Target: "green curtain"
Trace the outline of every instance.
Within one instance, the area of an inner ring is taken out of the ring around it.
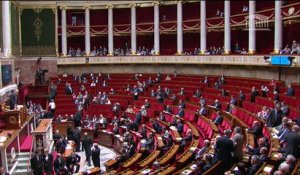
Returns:
[[[3,52],[3,36],[2,33],[3,35],[2,31],[2,27],[1,28],[0,35],[0,44],[1,52]],[[2,26],[2,14],[1,12],[0,14],[0,27],[1,25]],[[0,3],[0,8],[2,13],[2,4],[2,3]]]
[[[16,55],[14,56],[20,55],[20,50],[19,33],[19,12],[18,8],[14,3],[10,3],[11,15],[11,30],[12,48],[12,55]]]
[[[23,9],[21,16],[22,50],[22,55],[55,55],[55,15],[53,9]]]

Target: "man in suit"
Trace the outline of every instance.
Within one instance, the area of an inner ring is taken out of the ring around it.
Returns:
[[[154,146],[154,142],[153,133],[150,133],[148,139],[146,139],[146,141],[145,146],[147,150],[152,150]]]
[[[216,110],[220,111],[222,108],[222,106],[218,99],[216,99],[214,103],[213,107],[217,109]]]
[[[177,115],[182,118],[184,117],[184,109],[180,106],[179,105],[179,110]]]
[[[41,156],[40,157],[39,153],[37,149],[35,152],[35,154],[30,160],[31,168],[33,172],[33,175],[43,175],[44,166],[43,164],[43,160]]]
[[[195,158],[196,160],[200,159],[203,154],[209,149],[210,145],[210,141],[208,140],[204,140],[204,147],[201,148],[201,150],[200,148],[196,154]]]
[[[180,144],[179,151],[180,152],[184,151],[184,146],[185,148],[186,144],[191,142],[193,138],[192,132],[191,129],[188,129],[185,137],[184,137],[180,140]]]
[[[73,94],[73,90],[71,86],[71,84],[67,83],[66,84],[66,95],[70,95]]]
[[[72,175],[74,173],[78,173],[80,168],[80,163],[79,165],[81,158],[78,154],[77,154],[73,152],[69,157],[67,157],[66,161],[66,165],[70,173],[71,171]]]
[[[237,105],[237,101],[235,97],[232,95],[231,97],[230,104],[232,104],[236,106]]]
[[[78,110],[75,115],[74,120],[74,126],[77,127],[81,126],[82,112],[81,110]]]
[[[269,117],[268,117],[266,122],[268,127],[275,127],[281,124],[282,118],[282,111],[280,109],[280,104],[278,103],[276,104],[275,105],[275,109],[271,110]]]
[[[259,169],[261,166],[261,162],[260,164],[259,157],[256,155],[255,155],[251,157],[251,165],[249,169],[248,170],[248,174],[251,175],[255,175],[255,174]]]
[[[94,147],[92,149],[92,160],[95,167],[99,167],[100,169],[100,149],[98,145],[99,144],[94,144]]]
[[[79,127],[76,127],[73,132],[73,138],[76,145],[76,152],[79,152],[80,150],[80,145],[81,135],[81,131]]]
[[[294,125],[292,128],[292,132],[290,132],[285,135],[286,145],[285,151],[286,155],[292,154],[291,155],[295,156],[295,158],[299,159],[300,157],[300,137],[299,133],[300,129],[298,125]]]
[[[60,173],[66,173],[66,175],[68,171],[66,165],[64,158],[62,157],[60,153],[58,153],[56,158],[54,162],[54,170],[56,175],[60,175]]]
[[[217,139],[215,147],[216,149],[217,157],[221,162],[222,160],[222,164],[221,168],[222,174],[231,166],[232,162],[232,153],[234,150],[234,146],[233,142],[230,138],[231,132],[230,130],[225,130],[224,132],[224,136],[221,137]]]
[[[220,113],[220,111],[217,111],[217,116],[214,122],[216,125],[221,125],[223,121],[223,117]]]
[[[53,173],[53,158],[52,154],[49,154],[49,150],[47,149],[46,149],[41,152],[43,152],[42,157],[44,166],[44,170],[46,174],[47,175],[52,175]]]
[[[178,133],[182,136],[183,131],[183,127],[184,127],[180,119],[177,119],[177,124],[176,128]]]
[[[201,107],[198,111],[199,114],[205,116],[207,115],[207,110],[203,104],[201,104]]]
[[[262,147],[260,150],[260,152],[259,159],[261,163],[267,162],[269,160],[268,155],[268,148],[266,147]]]
[[[51,81],[50,92],[50,98],[53,99],[56,97],[57,91],[57,86],[52,82]]]
[[[155,133],[160,133],[162,130],[161,126],[157,123],[157,121],[151,119],[150,121],[152,124],[153,129],[157,132]]]
[[[241,161],[243,157],[243,150],[244,138],[242,134],[242,129],[238,126],[237,125],[234,129],[234,133],[235,133],[232,139],[232,140],[234,144],[234,150],[233,155],[235,163],[236,162]]]
[[[291,84],[289,84],[288,87],[286,94],[289,96],[294,96],[295,92],[295,91]]]
[[[89,137],[87,132],[84,133],[84,138],[82,140],[82,144],[83,150],[85,151],[86,159],[87,163],[88,161],[88,166],[91,166],[91,162],[90,160],[92,152],[91,154],[91,148],[93,144],[92,139]]]
[[[281,130],[279,130],[278,135],[277,133],[278,138],[280,141],[281,142],[285,142],[286,140],[285,139],[286,133],[287,135],[290,131],[290,123],[284,123],[282,126]]]
[[[167,105],[164,110],[164,112],[171,114],[172,114],[172,110],[170,106],[168,105]]]
[[[169,134],[169,136],[167,140],[166,139],[166,143],[162,149],[164,151],[165,151],[169,150],[172,146],[174,142],[174,140],[171,134]]]
[[[140,126],[139,125],[142,121],[142,115],[141,111],[138,111],[136,114],[134,123],[136,126]]]
[[[249,129],[248,132],[253,134],[254,136],[254,140],[257,141],[257,139],[263,136],[262,129],[262,128],[259,122],[258,121],[254,121],[252,126],[253,127]]]
[[[15,108],[17,104],[17,96],[14,90],[11,90],[11,93],[9,97],[9,102],[10,110],[16,109]]]

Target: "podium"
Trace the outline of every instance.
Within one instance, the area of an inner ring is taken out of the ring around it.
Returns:
[[[23,125],[27,119],[27,109],[22,105],[18,105],[18,107],[14,110],[9,110],[3,107],[0,115],[3,123],[5,125],[5,129],[20,129]]]
[[[41,119],[39,125],[38,123],[38,127],[35,130],[31,132],[32,135],[34,140],[34,144],[33,146],[34,150],[46,149],[50,149],[49,148],[53,139],[52,130],[52,119]]]

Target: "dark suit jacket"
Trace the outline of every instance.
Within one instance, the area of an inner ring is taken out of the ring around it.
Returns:
[[[221,103],[215,103],[214,106],[217,110],[221,110],[222,108],[222,107]]]
[[[158,133],[160,133],[162,129],[160,125],[155,121],[154,121],[152,125],[154,130]]]
[[[253,165],[249,168],[248,173],[248,175],[255,175],[255,174],[259,169],[261,166],[260,164],[256,164],[258,165]]]
[[[262,127],[260,126],[257,126],[253,127],[254,128],[248,130],[248,132],[253,134],[255,137],[255,138],[259,138],[263,136],[262,129]]]
[[[17,95],[14,93],[13,92],[10,96],[9,101],[9,105],[11,110],[14,109],[14,108],[17,103]]]
[[[95,167],[100,167],[100,148],[96,148],[98,149],[93,149],[92,152],[92,160]]]
[[[136,114],[136,117],[134,123],[136,123],[138,125],[141,123],[142,119],[142,115],[140,111]]]
[[[219,138],[216,143],[217,153],[217,157],[218,155],[219,160],[224,161],[232,161],[231,158],[232,160],[232,156],[231,152],[232,153],[234,149],[233,141],[228,138],[229,137],[223,136]]]
[[[282,118],[282,114],[281,110],[278,110],[276,114],[276,112],[274,108],[273,110],[271,110],[269,117],[268,117],[266,122],[268,127],[275,127],[281,124]]]
[[[46,155],[41,156],[43,157],[44,167],[45,172],[47,172],[51,173],[52,172],[53,164],[53,158],[52,154],[48,154],[48,158],[46,161]]]
[[[35,156],[30,159],[31,169],[33,170],[33,174],[36,175],[43,175],[43,158],[41,157],[40,156],[38,160],[36,156]]]
[[[92,139],[88,136],[87,136],[83,138],[82,141],[82,146],[84,150],[86,155],[89,156],[91,156],[91,148],[93,143]]]
[[[184,109],[181,109],[179,110],[177,115],[180,117],[184,117]]]
[[[219,115],[219,117],[218,115],[214,122],[216,125],[222,124],[223,120],[223,116]]]
[[[199,114],[202,115],[206,116],[207,114],[207,109],[204,107],[199,110]]]
[[[292,88],[288,88],[287,91],[287,95],[290,96],[294,96],[295,92],[296,91]]]
[[[60,172],[58,171],[63,170],[66,165],[65,161],[63,157],[60,158],[61,162],[60,160],[60,163],[58,158],[55,159],[54,164],[54,168],[55,172]]]
[[[178,123],[177,127],[176,127],[179,134],[182,134],[183,130],[184,127],[182,123],[180,123],[182,122]]]
[[[300,135],[296,133],[293,131],[291,132],[290,132],[285,135],[286,143],[287,143],[286,145],[285,152],[286,150],[286,155],[290,155],[288,154],[294,155],[298,160],[300,157],[300,147],[299,149],[300,143]]]

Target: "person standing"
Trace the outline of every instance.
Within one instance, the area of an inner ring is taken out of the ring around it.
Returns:
[[[241,128],[238,126],[237,125],[234,129],[234,133],[235,133],[232,139],[234,145],[234,149],[233,156],[235,162],[238,162],[242,160],[243,156],[243,151],[244,137],[243,137]]]
[[[36,149],[35,154],[30,160],[31,168],[33,172],[33,175],[43,175],[43,161],[40,155],[39,154],[38,149],[37,151]]]
[[[51,81],[50,92],[50,97],[51,99],[55,99],[57,92],[57,86],[52,82]]]
[[[71,138],[73,138],[76,145],[76,152],[79,152],[80,150],[80,145],[81,135],[81,131],[79,127],[76,127],[73,132],[73,137]]]
[[[9,102],[10,110],[16,109],[15,108],[17,104],[17,96],[14,90],[11,90],[11,93],[9,97]]]
[[[89,137],[87,132],[84,133],[84,138],[82,140],[82,144],[83,150],[85,151],[86,159],[87,163],[88,161],[88,166],[91,166],[91,160],[90,160],[92,152],[91,149],[93,143],[91,138]]]
[[[49,104],[50,105],[48,105],[51,112],[51,116],[53,119],[54,116],[56,105],[53,99],[52,99]]]
[[[95,144],[93,148],[92,149],[92,160],[95,167],[99,167],[100,169],[100,149],[98,145],[99,144]]]
[[[42,151],[42,157],[44,165],[44,170],[46,174],[47,175],[52,175],[53,173],[53,158],[52,154],[49,154],[49,151],[46,149]]]

